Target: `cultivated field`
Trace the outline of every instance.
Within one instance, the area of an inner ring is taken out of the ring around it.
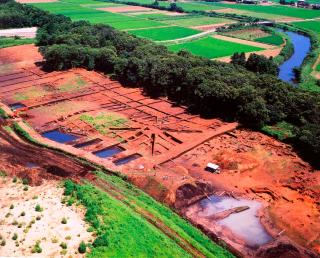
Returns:
[[[262,50],[262,48],[251,46],[226,41],[210,37],[206,37],[201,39],[190,42],[173,45],[169,45],[169,49],[175,52],[182,50],[188,50],[193,54],[212,59],[213,58],[228,56],[232,55],[235,52],[252,52]]]
[[[298,27],[304,29],[312,31],[320,34],[320,21],[305,21],[301,22],[294,22],[293,24]]]

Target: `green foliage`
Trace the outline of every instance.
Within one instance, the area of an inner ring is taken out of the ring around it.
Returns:
[[[0,117],[4,118],[8,118],[8,116],[6,112],[1,108],[0,109]]]
[[[18,38],[4,37],[0,37],[0,49],[3,48],[15,46],[20,45],[36,43],[34,39],[24,38]]]
[[[26,213],[24,211],[22,212],[21,212],[20,216],[25,216]]]
[[[67,220],[64,216],[61,221],[62,224],[67,224]]]
[[[12,240],[17,240],[18,238],[18,234],[16,233],[15,232],[12,238]]]
[[[0,177],[6,177],[7,175],[7,173],[5,171],[1,170],[0,171]]]
[[[60,245],[61,248],[63,249],[67,249],[67,244],[65,242],[61,242]]]
[[[157,219],[159,219],[183,238],[208,257],[231,257],[233,256],[216,245],[199,231],[168,208],[163,206],[144,193],[118,177],[98,173],[97,175],[102,179],[111,184],[123,194],[125,198],[122,202],[101,191],[89,184],[79,185],[74,184],[74,192],[81,203],[87,208],[86,219],[96,231],[97,237],[93,243],[92,251],[89,257],[113,256],[126,257],[132,254],[136,256],[151,254],[162,257],[176,257],[181,254],[184,257],[188,255],[171,239],[157,230],[139,215],[136,211],[142,208],[151,213]],[[148,234],[148,238],[143,237]],[[66,181],[68,185],[71,183]],[[180,241],[176,238],[175,241]],[[125,236],[132,236],[129,238]]]
[[[295,128],[294,126],[288,123],[284,122],[280,122],[275,125],[271,126],[266,126],[262,127],[262,131],[280,140],[285,140],[283,139],[291,138],[295,136],[294,134]]]
[[[13,183],[16,183],[17,181],[17,177],[14,177],[13,179]]]
[[[40,241],[36,241],[36,242],[31,251],[33,253],[42,253],[42,249],[40,245]]]
[[[43,209],[38,203],[35,207],[35,211],[40,212],[44,211],[43,210]]]
[[[28,185],[29,183],[29,179],[28,178],[24,178],[23,177],[22,182],[24,185]]]
[[[81,241],[81,242],[78,248],[79,253],[82,254],[86,253],[87,249],[87,244],[86,246],[85,242]]]

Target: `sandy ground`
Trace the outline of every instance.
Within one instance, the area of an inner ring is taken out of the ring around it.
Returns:
[[[0,30],[0,37],[10,37],[17,36],[25,38],[35,38],[37,30],[37,28],[35,27],[29,27],[31,28],[26,28],[8,29]]]
[[[23,190],[25,186],[21,182],[13,183],[13,178],[3,177],[0,183],[1,209],[0,218],[0,230],[1,236],[6,242],[5,246],[0,246],[0,256],[19,256],[50,257],[57,257],[63,249],[59,245],[64,241],[67,245],[65,256],[82,257],[78,252],[78,247],[81,241],[87,242],[92,240],[91,234],[86,231],[88,227],[83,220],[84,212],[80,207],[73,206],[69,207],[61,203],[63,196],[63,188],[57,187],[57,181],[46,181],[43,185],[34,187],[29,186],[27,191]],[[32,253],[32,249],[38,240],[42,249],[41,254],[36,253]],[[35,207],[38,203],[43,209],[42,213],[35,211]],[[61,222],[63,218],[67,218],[67,224],[62,224]],[[15,233],[17,236],[17,240],[12,239]],[[11,204],[15,207],[10,208]]]

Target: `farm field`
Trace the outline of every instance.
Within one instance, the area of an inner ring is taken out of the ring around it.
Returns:
[[[173,24],[178,26],[189,27],[199,26],[204,25],[217,24],[226,23],[230,23],[235,22],[232,20],[223,18],[205,17],[201,16],[197,16],[195,17],[191,16],[190,18],[186,17],[177,17],[176,19],[170,18],[172,19],[166,19],[160,20],[165,23]]]
[[[228,56],[232,55],[235,52],[250,52],[262,50],[262,48],[235,43],[213,38],[211,37],[208,37],[201,39],[190,42],[180,44],[172,45],[168,47],[171,51],[177,52],[184,49],[189,51],[193,54],[212,59],[213,58]]]
[[[214,6],[215,6],[240,10],[251,11],[249,12],[265,13],[275,15],[280,15],[298,18],[307,19],[315,18],[320,17],[320,10],[310,10],[306,9],[289,7],[283,6],[272,6],[250,5],[234,4],[214,3],[207,3]]]
[[[256,37],[255,41],[258,42],[269,44],[274,45],[280,46],[279,45],[283,44],[283,38],[279,35],[272,33],[271,35],[263,37],[257,38]]]
[[[140,37],[150,39],[156,41],[160,41],[177,39],[186,37],[200,33],[199,32],[199,31],[192,29],[174,26],[171,27],[155,28],[144,30],[133,30],[129,31],[129,33]]]
[[[297,22],[291,23],[298,27],[304,29],[312,31],[320,34],[320,21],[305,21],[301,22]]]

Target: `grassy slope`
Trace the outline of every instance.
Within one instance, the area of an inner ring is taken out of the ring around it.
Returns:
[[[30,39],[26,38],[17,39],[10,37],[0,37],[0,48],[4,48],[14,46],[27,44],[31,44],[35,42],[35,40],[34,39]]]
[[[228,56],[232,55],[235,52],[248,52],[257,51],[262,49],[257,47],[240,44],[221,40],[210,37],[202,39],[180,44],[173,45],[169,46],[169,49],[176,52],[183,49],[187,50],[196,55],[209,58],[211,59],[214,58]]]
[[[140,37],[149,39],[157,41],[168,40],[182,38],[200,33],[199,31],[192,29],[174,26],[170,27],[158,28],[154,28],[145,30],[137,30],[129,31],[130,33]]]
[[[118,177],[98,172],[98,179],[105,183],[108,194],[99,190],[91,184],[86,184],[82,186],[75,186],[74,197],[77,196],[81,203],[87,207],[86,219],[89,221],[97,233],[98,238],[106,233],[109,246],[94,248],[91,257],[128,257],[132,256],[137,257],[189,257],[189,254],[178,245],[180,238],[170,238],[149,223],[140,215],[142,210],[153,216],[153,221],[163,224],[162,229],[167,226],[181,237],[190,243],[195,248],[200,251],[207,257],[215,257],[219,258],[228,257],[232,257],[232,255],[211,241],[197,229],[192,226],[173,212],[130,184],[124,181]],[[111,196],[118,196],[117,200]],[[96,211],[93,217],[92,211]]]

